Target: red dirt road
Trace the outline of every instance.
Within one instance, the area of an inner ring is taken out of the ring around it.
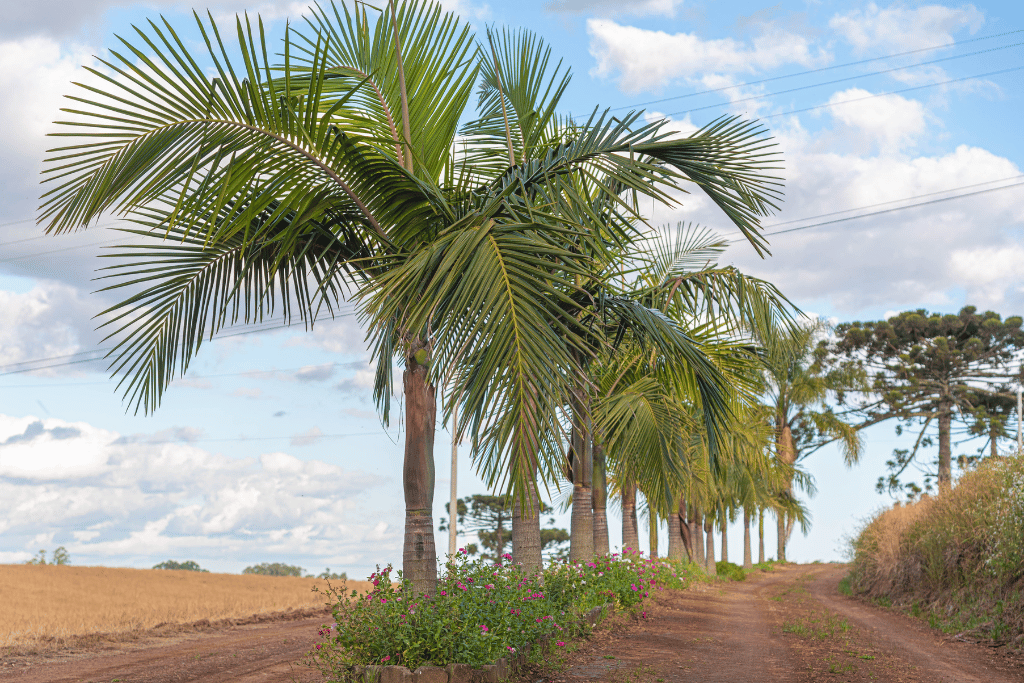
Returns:
[[[737,683],[819,682],[948,683],[1021,683],[1024,679],[1024,658],[1001,654],[988,647],[956,641],[930,629],[920,621],[840,595],[836,586],[847,570],[839,565],[793,565],[767,573],[753,574],[744,582],[704,586],[665,596],[644,618],[629,624],[620,616],[613,628],[595,634],[591,641],[570,657],[564,674],[551,679],[557,682],[661,683],[666,682]]]
[[[301,664],[300,660],[318,640],[317,629],[331,617],[320,616],[291,621],[282,621],[234,627],[222,630],[154,640],[112,651],[0,659],[0,681],[17,681],[21,683],[110,683],[116,680],[122,683],[292,683],[310,683],[323,680],[317,672]]]
[[[1024,658],[984,646],[960,642],[932,630],[918,620],[839,595],[836,585],[847,569],[836,565],[803,565],[754,574],[745,582],[699,585],[685,592],[663,594],[644,620],[617,615],[608,626],[603,626],[559,667],[525,672],[522,683],[588,683],[599,680],[614,683],[716,682],[729,683],[827,682],[938,683],[1024,683]],[[145,641],[113,650],[0,658],[0,682],[40,683],[314,683],[323,679],[300,661],[317,640],[317,628],[330,617],[324,616],[248,625]]]

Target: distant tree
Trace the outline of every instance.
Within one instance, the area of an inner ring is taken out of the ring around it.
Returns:
[[[70,553],[62,546],[53,551],[51,560],[48,564],[46,560],[46,550],[40,549],[38,555],[32,559],[27,561],[26,564],[31,565],[71,565]]]
[[[482,549],[489,552],[481,554],[482,559],[495,562],[499,562],[511,540],[511,526],[512,512],[507,497],[475,494],[457,500],[457,528],[459,532],[475,533],[480,544],[468,544],[465,548],[468,555],[474,555]],[[541,547],[548,560],[565,559],[567,548],[560,547],[569,541],[569,533],[563,529],[541,529]],[[540,514],[549,514],[554,510],[541,500],[540,505]],[[448,531],[448,518],[440,518],[439,531]],[[549,520],[549,525],[555,525],[555,520],[552,516]],[[446,511],[450,514],[450,504],[446,504]]]
[[[289,576],[304,577],[304,571],[302,567],[289,565],[282,563],[261,563],[257,565],[247,567],[243,570],[242,574],[250,574],[270,576]]]
[[[1004,319],[992,310],[979,314],[975,306],[964,306],[957,315],[930,313],[922,309],[906,311],[883,321],[846,323],[838,326],[834,340],[822,343],[823,356],[834,363],[859,365],[870,375],[870,391],[850,395],[851,406],[869,425],[891,419],[898,420],[897,435],[908,429],[918,432],[912,449],[895,449],[893,459],[887,462],[889,473],[878,480],[879,492],[905,490],[912,494],[921,490],[915,483],[905,484],[899,480],[909,465],[915,462],[921,448],[933,445],[932,428],[938,432],[938,470],[925,472],[925,490],[930,489],[930,481],[935,478],[941,491],[951,487],[952,422],[961,422],[969,429],[982,429],[978,435],[998,439],[1004,428],[990,419],[999,408],[997,398],[1010,398],[1006,383],[1024,380],[1020,365],[1024,344],[1021,316]]]
[[[182,562],[178,562],[173,560],[167,560],[154,566],[153,569],[170,570],[181,570],[208,573],[208,570],[201,568],[199,564],[194,561],[190,560]]]
[[[336,573],[332,573],[329,567],[327,567],[324,572],[323,572],[315,577],[319,579],[338,580],[347,580],[347,572]]]

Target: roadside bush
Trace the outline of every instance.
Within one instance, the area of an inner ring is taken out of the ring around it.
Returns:
[[[1024,461],[1019,458],[996,458],[963,475],[954,489],[937,497],[924,496],[919,502],[895,506],[874,516],[852,542],[853,558],[849,588],[855,593],[928,615],[930,621],[948,631],[968,631],[979,637],[1020,644],[1024,637],[1024,599],[1021,588],[1024,581]]]
[[[434,597],[413,594],[408,583],[392,581],[392,567],[380,569],[369,577],[374,589],[361,597],[355,592],[345,596],[345,588],[329,589],[336,625],[319,631],[323,639],[312,653],[312,662],[329,681],[350,679],[352,665],[403,665],[412,669],[427,664],[442,666],[455,662],[477,666],[493,662],[549,635],[559,647],[580,628],[580,616],[591,608],[612,602],[621,608],[637,608],[654,590],[683,587],[691,578],[680,565],[663,561],[650,561],[637,556],[612,555],[584,564],[557,564],[544,571],[542,576],[528,576],[520,567],[470,560],[463,550],[448,562]]]
[[[717,576],[735,581],[744,581],[747,577],[746,572],[739,566],[733,563],[725,561],[716,561]]]

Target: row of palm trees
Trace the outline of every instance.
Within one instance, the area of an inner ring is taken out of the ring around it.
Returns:
[[[692,225],[653,231],[639,209],[649,199],[673,207],[692,189],[707,195],[759,253],[767,253],[759,224],[780,198],[779,159],[761,127],[731,117],[685,137],[635,111],[619,117],[598,108],[582,119],[558,113],[571,78],[540,38],[526,31],[488,30],[478,37],[465,22],[432,2],[391,2],[381,10],[364,4],[316,4],[302,25],[289,25],[280,44],[271,41],[260,18],[238,17],[233,36],[196,13],[197,51],[165,21],[144,25],[72,96],[59,134],[66,143],[48,153],[40,220],[52,234],[83,228],[111,211],[133,221],[133,242],[115,250],[103,275],[129,294],[104,314],[113,348],[111,368],[134,410],[155,411],[169,382],[183,374],[202,344],[225,326],[277,316],[310,324],[354,299],[376,363],[375,400],[385,422],[391,418],[395,363],[402,367],[405,434],[403,477],[406,513],[403,571],[418,591],[433,591],[437,565],[433,534],[434,438],[437,419],[459,409],[459,436],[471,437],[479,469],[490,486],[514,496],[513,552],[526,566],[540,566],[539,493],[566,478],[573,484],[572,560],[607,550],[607,499],[635,500],[639,488],[655,515],[685,517],[688,529],[743,509],[760,509],[772,485],[796,471],[791,461],[764,459],[764,417],[754,412],[769,342],[795,327],[789,302],[770,284],[716,264],[723,242]]]

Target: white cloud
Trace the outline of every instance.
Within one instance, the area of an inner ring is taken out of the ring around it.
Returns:
[[[0,290],[0,351],[0,366],[32,360],[72,354],[83,348],[93,348],[98,337],[93,330],[95,323],[91,318],[99,309],[98,301],[88,299],[78,290],[69,286],[50,282],[42,282],[30,290],[22,293]],[[41,370],[41,374],[52,374],[54,370]]]
[[[1024,290],[1014,237],[1024,226],[1024,191],[1012,189],[768,237],[773,255],[763,261],[744,243],[730,248],[726,258],[746,272],[773,282],[791,299],[813,307],[828,306],[846,320],[860,311],[925,307],[952,311],[967,303],[1009,314],[1024,311]],[[882,209],[900,205],[884,203],[1020,175],[1018,164],[985,149],[964,145],[940,154],[910,154],[908,141],[927,149],[935,132],[926,111],[923,131],[918,109],[910,103],[889,102],[892,121],[887,129],[883,112],[866,110],[849,113],[826,129],[810,134],[795,120],[773,127],[772,133],[784,155],[786,194],[782,213],[764,221],[770,233],[774,223],[880,204]],[[658,210],[656,224],[691,219],[728,234],[733,231],[724,216],[696,193],[683,197],[683,210]],[[799,227],[802,223],[788,223],[779,230]],[[948,196],[940,193],[919,201]]]
[[[335,368],[334,364],[327,364],[316,366],[305,366],[295,373],[295,379],[301,382],[305,382],[322,381],[331,377],[335,373]]]
[[[263,552],[263,558],[344,557],[369,565],[397,552],[396,519],[392,519],[391,480],[316,460],[302,460],[283,452],[265,453],[256,458],[232,459],[189,444],[137,436],[127,437],[80,422],[0,415],[0,498],[6,502],[0,511],[1,557],[21,562],[40,547],[66,546],[79,564],[114,557],[136,557],[138,566],[147,566],[171,556],[235,558],[240,564]],[[384,511],[367,508],[364,494],[384,486]],[[364,542],[372,538],[379,540],[367,551]]]
[[[941,45],[951,45],[956,41],[953,34],[966,29],[973,35],[985,22],[984,14],[970,3],[954,8],[941,5],[927,5],[911,8],[898,5],[882,8],[872,2],[864,8],[851,11],[846,14],[833,16],[828,25],[843,37],[859,51],[878,49],[894,52],[902,52]]]
[[[984,302],[983,306],[992,308],[1006,314],[1021,314],[1024,300],[1024,278],[1020,277],[1024,269],[1024,247],[1019,244],[1003,244],[990,246],[957,248],[949,256],[948,263],[953,274],[968,292],[970,302]]]
[[[872,97],[870,92],[857,88],[852,88],[832,95],[829,100],[831,115],[847,127],[854,129],[857,135],[871,146],[876,145],[885,153],[900,151],[926,132],[927,124],[925,108],[921,102],[896,95]]]
[[[674,17],[676,8],[682,5],[682,0],[549,0],[545,7],[549,12],[572,14],[584,14],[603,16],[628,15],[641,16],[649,16],[653,15],[670,17]]]
[[[664,32],[623,25],[607,19],[588,19],[587,28],[590,38],[590,52],[597,62],[590,74],[605,79],[617,73],[619,87],[623,92],[634,94],[643,91],[658,91],[676,80],[697,78],[708,73],[750,73],[766,71],[787,64],[811,66],[823,63],[828,57],[820,51],[814,50],[808,38],[783,30],[774,29],[757,36],[749,43],[737,41],[732,38],[705,40],[694,34]]]

